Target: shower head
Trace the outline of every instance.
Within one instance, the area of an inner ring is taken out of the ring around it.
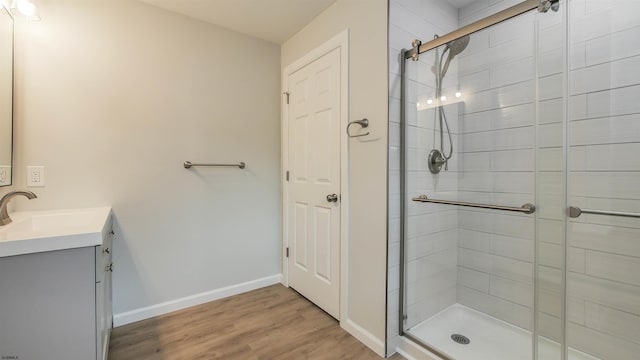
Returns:
[[[470,35],[466,35],[462,37],[454,40],[448,43],[447,42],[446,49],[444,50],[449,49],[450,53],[449,56],[452,58],[464,51],[468,45],[470,41]]]
[[[441,73],[441,78],[443,78],[447,71],[450,63],[453,59],[456,56],[463,52],[467,47],[470,41],[470,35],[466,35],[462,37],[454,40],[446,44],[445,50],[443,52],[449,51],[447,59]]]

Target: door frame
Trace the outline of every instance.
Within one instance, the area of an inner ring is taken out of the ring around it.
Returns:
[[[349,119],[349,30],[345,29],[340,33],[324,43],[308,52],[304,56],[285,67],[282,76],[282,95],[281,142],[281,151],[282,217],[282,284],[289,288],[289,275],[288,268],[289,260],[286,256],[286,250],[289,245],[288,232],[288,195],[289,188],[286,173],[288,169],[289,147],[289,112],[286,93],[289,89],[288,79],[290,75],[323,56],[336,49],[340,48],[340,64],[341,68],[340,79],[340,120],[340,200],[339,204],[340,212],[340,302],[339,320],[347,319],[348,283],[348,205],[349,201],[348,182],[348,137],[346,131]]]

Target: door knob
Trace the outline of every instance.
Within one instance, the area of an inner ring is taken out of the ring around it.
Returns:
[[[334,203],[338,201],[338,195],[336,194],[330,194],[326,196],[327,201],[330,202],[334,202]]]

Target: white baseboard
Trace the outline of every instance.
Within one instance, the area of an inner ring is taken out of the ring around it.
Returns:
[[[147,319],[190,307],[213,301],[279,283],[281,282],[282,274],[279,274],[270,276],[205,292],[162,303],[149,306],[117,314],[113,317],[114,327],[120,326]]]
[[[345,330],[376,353],[383,358],[385,357],[385,346],[384,341],[379,339],[356,323],[349,319],[340,322],[340,326]]]

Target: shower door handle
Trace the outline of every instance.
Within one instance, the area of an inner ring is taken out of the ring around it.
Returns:
[[[337,203],[339,196],[336,194],[330,194],[326,196],[326,200],[329,202],[332,202]]]
[[[568,210],[568,214],[570,218],[578,218],[581,214],[585,214],[604,215],[621,217],[634,218],[640,218],[640,213],[625,212],[604,210],[586,209],[582,209],[578,207],[571,206]]]

